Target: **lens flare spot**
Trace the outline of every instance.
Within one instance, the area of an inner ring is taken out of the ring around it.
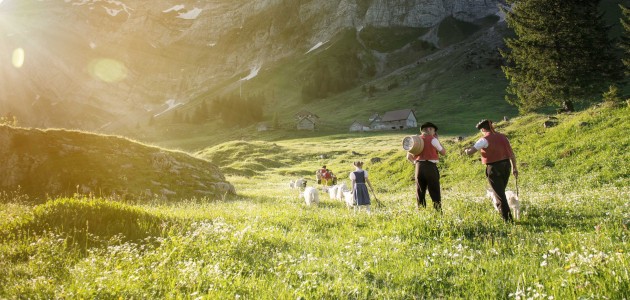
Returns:
[[[101,58],[92,61],[89,66],[89,72],[92,77],[96,78],[109,83],[120,81],[126,78],[128,71],[125,65],[121,62],[117,60],[108,58]]]
[[[22,48],[18,48],[14,50],[12,56],[12,63],[15,68],[20,68],[23,66],[25,58],[25,53],[23,49]]]

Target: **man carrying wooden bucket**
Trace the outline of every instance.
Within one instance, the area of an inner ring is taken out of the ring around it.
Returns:
[[[423,142],[422,150],[416,153],[408,152],[407,159],[415,165],[415,172],[417,207],[426,207],[426,201],[425,196],[428,189],[434,208],[441,213],[441,204],[440,177],[437,165],[439,158],[438,154],[445,155],[446,151],[439,141],[436,133],[438,129],[436,125],[430,122],[427,122],[421,125],[421,133],[419,137]]]

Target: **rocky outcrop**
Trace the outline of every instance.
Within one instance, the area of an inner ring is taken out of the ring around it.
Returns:
[[[436,25],[446,17],[452,16],[460,20],[470,22],[494,14],[498,13],[498,1],[494,0],[390,0],[375,0],[368,8],[365,15],[362,20],[363,24],[380,27],[404,26],[415,27],[431,27]]]
[[[45,201],[47,197],[68,196],[77,194],[138,200],[147,199],[188,199],[194,197],[223,197],[227,194],[235,194],[234,188],[215,165],[205,160],[193,157],[185,153],[171,151],[134,142],[122,137],[98,135],[75,131],[23,129],[0,125],[0,174],[0,191],[10,194],[23,193],[38,202]]]

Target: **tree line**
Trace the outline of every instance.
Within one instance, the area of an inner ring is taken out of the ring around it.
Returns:
[[[350,52],[339,54],[333,58],[323,61],[319,59],[311,66],[307,70],[303,76],[303,83],[301,91],[302,103],[309,103],[315,100],[325,98],[331,95],[339,93],[349,89],[355,86],[358,80],[359,75],[363,67],[361,62],[356,53]]]
[[[247,126],[258,122],[263,121],[263,110],[266,100],[264,96],[260,95],[254,95],[243,97],[236,95],[227,95],[229,96],[218,97],[211,100],[207,103],[204,99],[195,108],[188,112],[181,110],[174,110],[171,114],[170,122],[175,124],[179,123],[198,124],[202,124],[214,120],[221,120],[227,126]],[[153,125],[155,121],[153,116],[151,116],[148,124]]]

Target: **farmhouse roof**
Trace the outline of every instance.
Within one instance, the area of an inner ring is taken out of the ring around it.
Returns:
[[[386,112],[382,117],[381,121],[384,122],[395,121],[402,120],[406,120],[409,116],[410,114],[414,114],[414,118],[416,116],[415,115],[411,109],[401,109],[403,110],[390,111]]]
[[[368,127],[367,125],[361,122],[355,120],[351,125],[351,126],[356,124],[364,127]]]
[[[370,117],[368,120],[371,122],[377,119],[381,118],[381,116],[377,113],[376,113],[371,116]]]
[[[320,117],[315,114],[305,110],[302,110],[295,114],[295,117],[299,119],[303,118],[307,118],[312,117],[318,118]]]

